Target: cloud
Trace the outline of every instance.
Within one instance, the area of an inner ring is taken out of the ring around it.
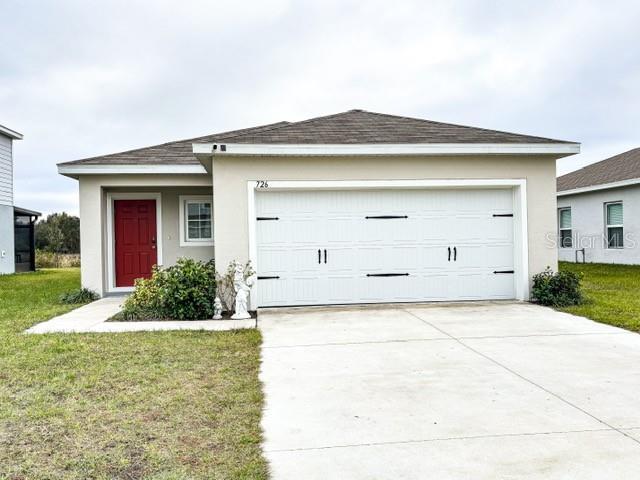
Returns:
[[[185,1],[179,9],[173,1],[114,0],[109,2],[5,0],[0,8],[7,21],[0,32],[1,44],[11,46],[0,51],[0,122],[25,133],[25,140],[16,143],[16,190],[20,205],[45,211],[77,209],[76,182],[57,175],[54,163],[230,129],[281,120],[296,120],[353,108],[360,108],[572,140],[583,141],[583,154],[557,162],[562,173],[638,145],[640,52],[635,46],[640,5],[632,1],[582,1],[578,9],[573,2],[535,1],[489,3],[481,0],[383,1],[330,0],[319,2],[278,0],[246,1]]]

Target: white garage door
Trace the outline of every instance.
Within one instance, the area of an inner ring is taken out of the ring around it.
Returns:
[[[258,306],[272,306],[496,299],[510,299],[515,297],[514,273],[513,193],[511,189],[406,189],[402,190],[294,191],[259,191],[256,195],[256,230],[258,282]]]

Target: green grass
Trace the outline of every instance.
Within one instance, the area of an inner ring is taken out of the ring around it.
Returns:
[[[576,272],[582,274],[582,283],[586,301],[580,305],[561,309],[564,311],[589,318],[596,321],[624,328],[636,332],[640,332],[640,266],[632,265],[588,264],[577,264],[561,262],[559,269]]]
[[[60,293],[80,286],[78,269],[64,269],[0,277],[0,479],[22,480],[57,479],[267,479],[267,468],[260,451],[261,433],[259,424],[263,399],[258,378],[260,335],[257,330],[230,332],[171,332],[108,334],[66,334],[26,335],[21,333],[29,326],[74,308],[57,302]]]

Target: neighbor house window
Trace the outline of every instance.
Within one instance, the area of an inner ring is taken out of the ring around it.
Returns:
[[[623,206],[622,202],[605,203],[606,230],[607,244],[607,248],[623,248],[624,245],[623,240]]]
[[[573,246],[572,235],[572,227],[571,212],[571,208],[560,208],[559,211],[559,232],[560,248],[570,248]]]
[[[196,246],[213,245],[212,196],[180,196],[180,242],[182,246]]]

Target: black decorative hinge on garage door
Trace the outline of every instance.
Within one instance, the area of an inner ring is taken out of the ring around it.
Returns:
[[[367,274],[367,277],[388,277],[405,276],[409,276],[409,273],[381,273],[379,274]]]
[[[382,215],[378,216],[366,216],[365,219],[406,219],[409,217],[406,215]]]
[[[258,276],[257,279],[260,280],[265,280],[280,279],[280,277],[278,276]]]
[[[514,272],[514,270],[497,270],[492,273],[496,274],[513,274]]]
[[[259,221],[275,221],[279,220],[279,217],[257,217],[256,220]]]
[[[493,217],[513,217],[513,214],[493,214]]]

